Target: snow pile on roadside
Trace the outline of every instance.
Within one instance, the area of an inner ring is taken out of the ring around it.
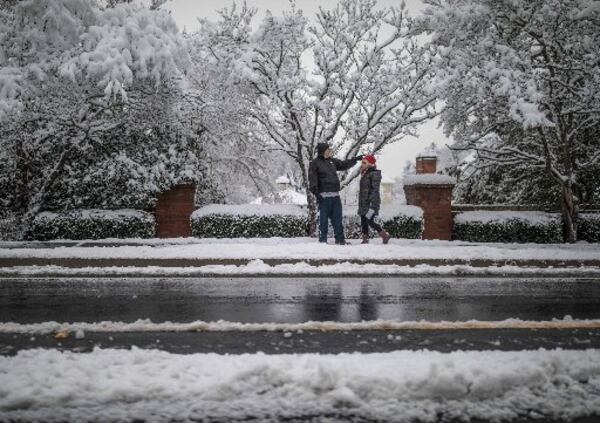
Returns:
[[[415,321],[377,320],[356,322],[310,321],[299,323],[246,323],[225,321],[221,320],[212,322],[198,321],[181,323],[168,321],[157,323],[153,322],[149,319],[139,319],[133,322],[117,322],[113,321],[61,323],[53,321],[37,323],[26,323],[4,322],[0,323],[0,333],[15,333],[41,335],[62,332],[178,332],[203,331],[244,331],[248,332],[265,331],[342,331],[365,330],[436,330],[469,329],[499,329],[512,328],[547,329],[600,328],[600,320],[588,319],[573,319],[568,315],[563,319],[554,319],[550,321],[538,321],[524,320],[513,318],[500,321],[481,321],[477,320],[461,321]]]
[[[329,265],[311,265],[305,262],[275,265],[271,266],[258,259],[250,261],[247,265],[210,265],[195,267],[161,267],[157,266],[137,267],[94,267],[72,268],[52,265],[46,266],[20,266],[0,268],[0,275],[39,276],[88,276],[133,275],[137,277],[144,276],[184,276],[279,275],[393,275],[454,275],[458,276],[477,275],[493,276],[516,275],[542,275],[546,276],[567,275],[581,276],[585,275],[600,274],[600,267],[549,268],[508,266],[486,267],[478,267],[463,265],[447,265],[435,266],[423,264],[414,266],[366,264],[361,264],[345,262]]]
[[[22,351],[13,357],[0,357],[0,419],[19,420],[111,421],[115,420],[184,421],[246,419],[258,421],[326,416],[342,419],[350,417],[383,421],[436,421],[442,416],[447,419],[498,421],[522,416],[570,419],[600,413],[600,350],[573,351],[547,350],[515,352],[455,352],[447,354],[427,351],[400,351],[380,354],[300,355],[268,355],[259,354],[234,356],[211,354],[178,355],[160,351],[135,349],[129,350],[95,350],[89,355],[42,349]]]

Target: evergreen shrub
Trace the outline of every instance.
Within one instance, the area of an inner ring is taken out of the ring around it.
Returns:
[[[209,205],[195,211],[192,216],[191,223],[193,236],[204,238],[241,238],[264,237],[303,237],[308,235],[308,221],[306,207],[294,205],[276,205],[266,204],[261,205]],[[381,215],[380,224],[395,238],[421,238],[422,232],[422,212],[420,208],[409,206],[383,206]],[[345,235],[349,239],[361,237],[360,217],[354,214],[346,213],[343,220]],[[333,230],[330,225],[328,236],[333,237]],[[379,235],[370,230],[371,237]]]
[[[578,239],[590,242],[600,242],[600,213],[581,213],[578,218],[578,227],[577,229]]]
[[[562,222],[560,215],[551,213],[526,211],[474,211],[460,213],[455,216],[453,228],[453,239],[474,242],[530,243],[563,243]]]
[[[47,212],[40,213],[35,219],[26,238],[37,240],[68,239],[78,240],[89,239],[122,238],[151,238],[155,236],[155,220],[153,214],[141,211],[128,209],[118,210],[107,210],[92,209],[88,210],[74,210],[57,213]]]

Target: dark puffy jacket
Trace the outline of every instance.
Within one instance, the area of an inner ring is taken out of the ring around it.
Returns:
[[[311,162],[309,168],[309,190],[315,195],[325,192],[340,192],[340,182],[336,172],[346,170],[355,165],[361,158],[355,158],[342,161],[334,158],[325,159],[323,154],[326,149],[326,145],[318,144],[318,157]]]
[[[369,168],[361,177],[359,187],[359,202],[358,215],[365,215],[372,208],[378,214],[381,202],[380,195],[380,185],[382,177],[381,171],[374,168]]]

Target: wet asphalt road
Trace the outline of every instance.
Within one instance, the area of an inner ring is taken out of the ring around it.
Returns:
[[[401,350],[433,350],[441,352],[449,352],[459,350],[487,350],[516,351],[537,348],[551,349],[555,348],[574,349],[600,348],[600,330],[580,329],[460,329],[455,330],[378,330],[338,331],[323,332],[319,331],[285,332],[280,331],[234,332],[144,332],[122,333],[97,333],[87,332],[83,338],[78,339],[72,335],[65,339],[55,339],[52,335],[0,334],[0,355],[15,355],[19,350],[33,348],[50,348],[80,352],[89,352],[96,348],[129,348],[134,345],[140,348],[162,350],[178,354],[205,353],[209,352],[236,354],[261,352],[267,354],[314,353],[336,354],[346,352],[368,353]]]
[[[98,278],[47,279],[41,278],[0,279],[0,321],[7,322],[31,323],[47,321],[70,322],[78,321],[89,322],[106,320],[130,322],[144,317],[155,321],[189,322],[197,320],[212,321],[298,323],[308,321],[329,321],[352,322],[381,319],[447,321],[522,319],[527,320],[549,320],[569,315],[577,319],[600,319],[600,279],[528,278],[400,278],[333,278]]]
[[[459,278],[455,277],[417,278],[322,278],[102,278],[68,278],[64,279],[30,278],[0,279],[0,322],[36,323],[46,321],[71,322],[96,322],[105,320],[129,322],[147,318],[155,322],[217,321],[298,323],[308,321],[331,321],[352,322],[380,319],[446,321],[486,320],[493,321],[515,318],[526,320],[551,320],[569,315],[576,319],[600,319],[600,279],[526,278]],[[492,349],[515,350],[538,348],[600,348],[600,330],[461,329],[428,331],[424,330],[284,333],[280,332],[160,333],[87,333],[84,339],[55,340],[51,335],[40,336],[0,334],[0,354],[13,354],[22,348],[43,347],[87,351],[95,346],[125,348],[132,347],[157,348],[179,353],[206,352],[238,353],[262,351],[268,353],[314,352],[333,353],[348,351],[374,352],[401,349],[430,349],[442,351],[465,349],[487,350]]]

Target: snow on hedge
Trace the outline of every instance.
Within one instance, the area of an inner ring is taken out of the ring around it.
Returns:
[[[561,217],[557,214],[553,214],[540,211],[470,211],[457,214],[454,219],[454,223],[465,223],[476,222],[483,223],[498,222],[503,223],[509,220],[520,220],[534,225],[551,223]]]
[[[307,213],[306,207],[302,207],[297,205],[283,204],[253,204],[231,205],[211,204],[196,210],[192,215],[192,219],[213,215],[242,216],[246,217],[251,216],[291,216],[306,217]],[[380,215],[381,219],[387,219],[402,215],[415,218],[422,218],[422,209],[416,206],[395,204],[381,206]],[[356,211],[357,206],[345,206],[343,211],[346,216],[356,215]]]
[[[155,350],[142,350],[135,347],[130,350],[97,349],[87,354],[38,349],[20,351],[15,357],[0,357],[0,416],[7,420],[94,421],[138,420],[153,421],[256,420],[260,421],[307,420],[328,416],[340,419],[399,422],[404,421],[470,420],[501,421],[539,416],[549,419],[571,419],[600,413],[600,350],[545,350],[512,352],[500,351],[460,351],[449,353],[426,351],[401,351],[371,354],[350,353],[335,355],[302,354],[286,355],[247,354],[241,355],[197,354],[181,355]]]
[[[417,185],[456,185],[456,179],[452,177],[447,175],[433,174],[415,174],[413,175],[408,175],[404,176],[402,182],[404,186]]]
[[[49,212],[43,212],[37,215],[34,221],[28,237],[32,239],[42,240],[57,239],[93,239],[116,238],[130,238],[134,237],[147,238],[154,236],[155,230],[155,219],[152,213],[128,209],[112,210],[88,209],[86,210],[74,210],[57,213]]]
[[[453,237],[461,240],[477,242],[525,242],[548,243],[562,243],[562,221],[559,214],[536,211],[470,211],[457,214],[454,218]]]
[[[50,220],[61,218],[66,215],[73,216],[82,219],[118,220],[123,220],[131,218],[146,219],[152,219],[152,214],[138,210],[130,209],[111,210],[95,209],[83,209],[81,210],[73,210],[75,211],[57,213],[53,212],[45,212],[39,213],[36,217],[37,219]]]
[[[600,242],[600,213],[583,213],[578,216],[578,239],[590,242]]]
[[[262,217],[277,216],[285,216],[306,217],[307,213],[306,209],[296,205],[278,204],[252,204],[232,205],[212,204],[203,207],[195,211],[192,215],[192,220],[200,217],[217,215],[222,216],[232,216],[251,217],[258,216]]]
[[[420,207],[411,205],[390,204],[388,205],[382,205],[379,213],[380,219],[385,220],[392,219],[397,216],[404,216],[418,220],[421,220],[423,216],[423,211]]]
[[[242,205],[209,205],[195,211],[192,215],[192,232],[195,237],[233,238],[238,237],[297,237],[306,236],[308,229],[308,213],[306,208],[298,205],[268,204],[246,204]],[[422,231],[422,210],[416,206],[396,205],[385,205],[381,209],[379,218],[384,228],[395,238],[420,238]],[[357,214],[357,206],[345,206],[343,210],[344,218],[344,229],[346,238],[357,238],[361,237],[360,222]],[[333,236],[333,227],[328,233]],[[378,235],[372,232],[373,236]]]

